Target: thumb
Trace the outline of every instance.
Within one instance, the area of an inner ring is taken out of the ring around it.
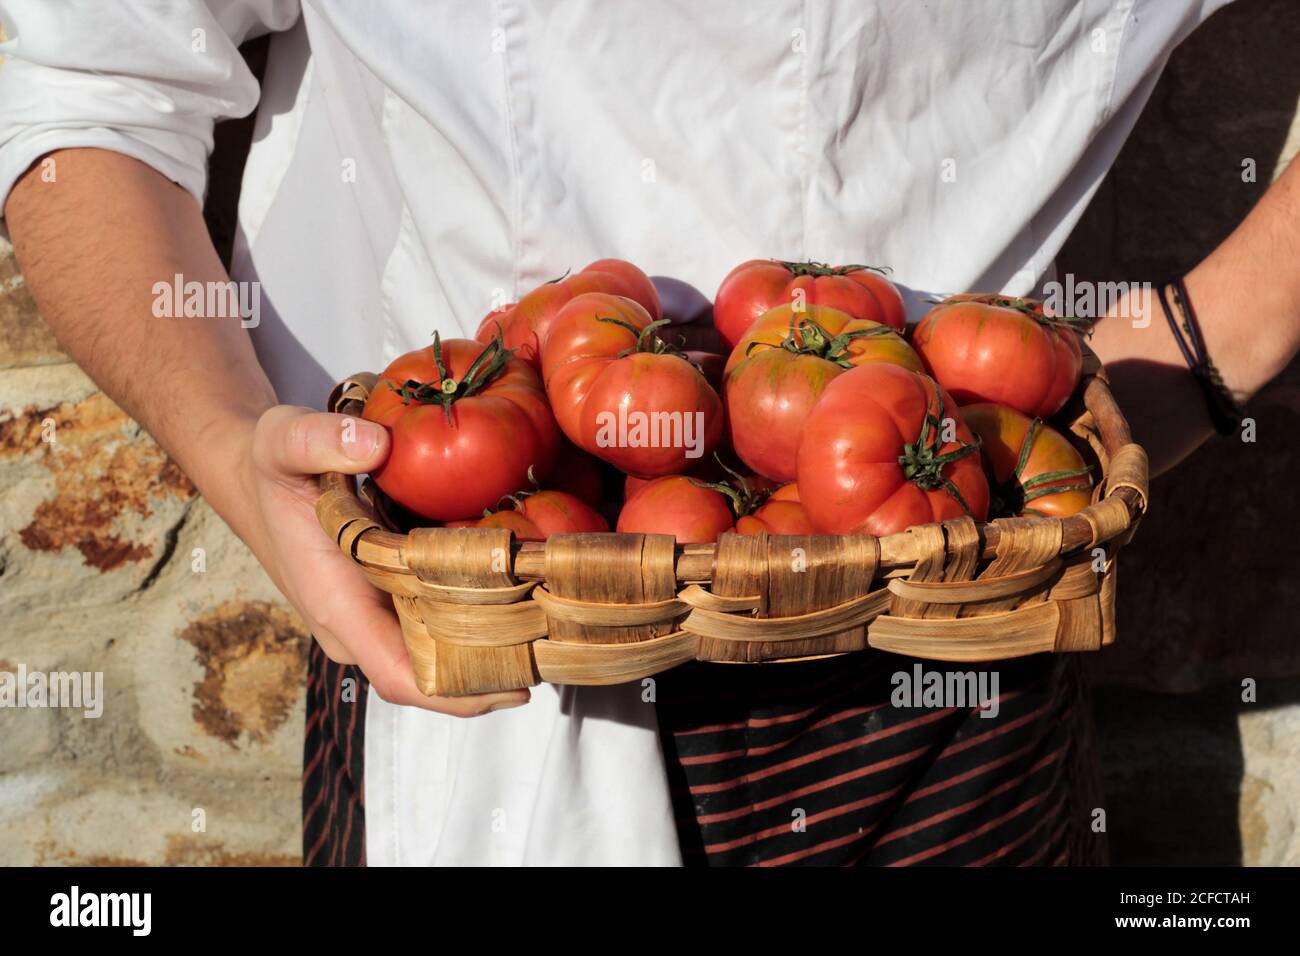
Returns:
[[[292,476],[315,475],[330,471],[348,474],[364,473],[380,465],[388,455],[389,434],[383,426],[353,416],[313,411],[303,407],[281,405],[268,410],[258,422],[254,437],[254,459],[261,466],[275,473]]]

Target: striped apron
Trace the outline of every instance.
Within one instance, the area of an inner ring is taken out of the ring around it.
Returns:
[[[1101,806],[1093,728],[1079,657],[1042,655],[998,665],[997,716],[983,716],[977,708],[893,706],[894,674],[918,663],[906,658],[868,652],[839,658],[768,665],[687,664],[656,678],[658,715],[683,857],[689,866],[1095,865],[1107,862],[1105,834],[1092,831],[1093,810]],[[303,784],[304,865],[365,865],[363,769],[366,681],[356,667],[331,663],[313,641],[309,665]],[[355,700],[344,702],[344,680],[355,678]],[[972,668],[923,662],[927,671]]]

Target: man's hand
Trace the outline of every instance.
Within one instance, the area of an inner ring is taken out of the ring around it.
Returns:
[[[356,445],[342,443],[341,417],[275,404],[275,395],[254,354],[247,331],[236,318],[155,317],[153,284],[179,274],[193,281],[228,281],[194,198],[144,164],[124,155],[92,148],[56,151],[57,176],[46,182],[35,166],[14,188],[4,209],[18,260],[41,313],[69,354],[112,399],[144,426],[188,474],[208,502],[253,551],[279,589],[298,610],[332,660],[357,663],[383,699],[458,715],[474,715],[530,699],[527,691],[461,698],[427,698],[418,692],[390,597],[373,588],[321,529],[313,509],[318,493],[314,475],[326,471],[360,474],[378,465],[387,453],[387,433],[378,425],[356,422]]]
[[[531,698],[527,690],[461,697],[426,697],[418,690],[390,596],[374,588],[322,530],[314,509],[320,493],[314,476],[329,471],[358,475],[375,467],[388,455],[387,430],[373,423],[281,404],[266,411],[256,423],[237,470],[251,509],[245,539],[282,593],[300,613],[331,661],[358,664],[378,694],[388,702],[417,706],[457,716],[473,716],[525,703]],[[344,441],[345,423],[351,421],[350,440]]]

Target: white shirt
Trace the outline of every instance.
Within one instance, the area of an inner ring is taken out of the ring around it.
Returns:
[[[681,279],[710,298],[730,267],[753,256],[889,265],[916,310],[921,294],[978,289],[1027,294],[1051,276],[1053,260],[1122,145],[1172,48],[1225,0],[783,0],[591,0],[365,3],[343,0],[114,0],[0,0],[0,205],[16,178],[42,154],[61,147],[98,146],[140,158],[202,199],[214,119],[248,114],[260,93],[235,47],[260,32],[284,31],[274,39],[241,196],[233,275],[262,283],[262,319],[253,341],[283,401],[320,407],[332,382],[443,336],[470,336],[486,311],[552,277],[606,255],[630,259],[652,275]],[[613,688],[536,688],[532,704],[466,722],[369,698],[366,732],[367,853],[370,864],[680,863],[653,710],[636,684]]]

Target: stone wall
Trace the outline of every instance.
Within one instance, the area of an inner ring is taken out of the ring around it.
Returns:
[[[205,504],[175,464],[62,353],[37,314],[7,245],[0,248],[0,551],[0,670],[102,672],[103,716],[86,719],[82,710],[49,708],[0,710],[0,864],[297,863],[300,859],[297,814],[306,634],[247,551]]]
[[[104,863],[293,864],[299,862],[298,811],[305,632],[246,551],[154,444],[63,355],[37,314],[7,247],[0,247],[0,655],[0,670],[103,672],[105,704],[97,720],[68,709],[0,710],[0,864]],[[1106,772],[1108,818],[1115,862],[1300,863],[1300,644],[1295,637],[1300,581],[1289,569],[1289,540],[1300,506],[1279,492],[1284,473],[1300,465],[1294,434],[1300,405],[1300,370],[1294,367],[1254,404],[1261,439],[1253,446],[1218,440],[1153,488],[1153,509],[1122,565],[1120,644],[1095,661],[1096,699]],[[1215,17],[1177,53],[1128,146],[1060,261],[1078,276],[1151,280],[1191,265],[1231,229],[1300,142],[1296,118],[1300,25],[1291,0],[1241,0]],[[209,220],[228,235],[230,203],[226,200]],[[1242,679],[1258,682],[1258,703],[1241,702]],[[1240,180],[1245,157],[1258,163],[1257,184]],[[218,200],[232,177],[226,167],[213,180]]]

